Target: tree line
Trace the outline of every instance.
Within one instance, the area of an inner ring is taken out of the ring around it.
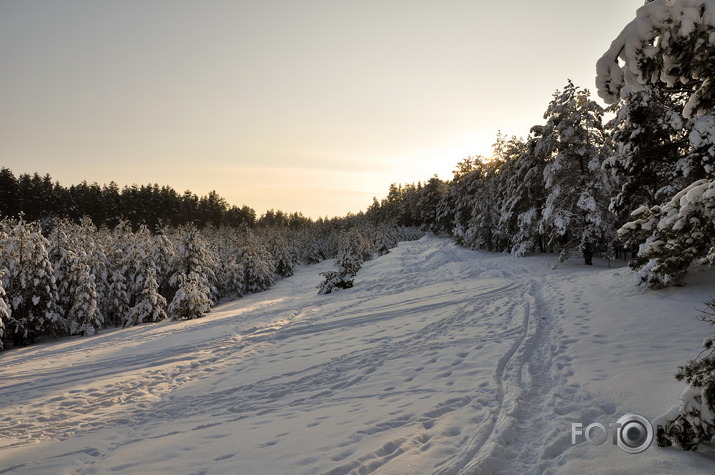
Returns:
[[[648,84],[626,91],[606,109],[592,99],[588,90],[579,88],[569,81],[563,89],[556,91],[544,114],[544,123],[533,126],[526,138],[497,136],[492,155],[468,157],[457,164],[451,180],[441,180],[436,176],[423,183],[391,186],[385,199],[374,201],[365,214],[374,222],[390,222],[448,234],[460,245],[521,256],[531,252],[558,252],[560,261],[580,255],[587,265],[598,255],[608,258],[630,254],[639,281],[654,287],[680,283],[690,265],[701,259],[715,260],[715,230],[710,219],[699,218],[710,209],[702,200],[709,198],[715,169],[715,120],[713,114],[686,118],[683,114],[690,97],[690,86],[664,88],[661,84]],[[690,208],[681,205],[687,195]],[[613,118],[604,121],[607,111]]]
[[[284,226],[200,228],[191,223],[175,227],[162,226],[153,231],[143,223],[135,231],[129,221],[120,221],[114,228],[96,227],[89,217],[76,222],[64,218],[28,222],[22,217],[0,220],[0,348],[34,343],[40,337],[70,335],[93,335],[107,326],[124,327],[170,319],[190,319],[203,317],[221,298],[237,298],[269,289],[277,280],[293,275],[295,265],[316,263],[336,256],[347,236],[358,236],[366,259],[374,253],[385,253],[399,241],[418,238],[421,234],[413,229],[373,225],[362,218],[355,216],[294,229]]]
[[[7,217],[17,218],[21,212],[26,221],[46,220],[56,218],[65,218],[77,222],[84,217],[89,217],[95,226],[115,227],[122,221],[129,222],[134,230],[143,224],[154,230],[160,225],[177,226],[191,223],[201,228],[209,225],[217,228],[223,226],[235,227],[261,225],[276,225],[296,228],[308,224],[311,220],[298,212],[290,213],[272,210],[257,218],[255,210],[245,205],[241,206],[229,205],[226,200],[214,191],[200,197],[188,190],[180,194],[170,186],[154,184],[125,186],[121,188],[114,182],[102,185],[84,182],[66,187],[52,180],[50,174],[22,174],[16,177],[10,169],[3,167],[0,171],[0,218]]]

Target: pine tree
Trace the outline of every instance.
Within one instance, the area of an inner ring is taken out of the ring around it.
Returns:
[[[526,143],[514,138],[507,145],[506,160],[500,172],[502,177],[499,193],[499,227],[503,235],[509,236],[508,249],[499,249],[506,250],[516,256],[524,256],[527,252],[544,250],[543,239],[540,228],[546,193],[543,176],[546,163],[544,157],[535,153],[536,140],[529,138]]]
[[[74,279],[73,277],[74,285],[72,289],[73,297],[73,304],[67,315],[70,335],[95,335],[103,323],[103,318],[98,307],[98,296],[95,284],[95,279],[88,265],[79,261],[75,263],[76,269],[73,269]]]
[[[171,316],[172,320],[201,318],[209,312],[213,303],[208,296],[208,289],[198,274],[193,272],[188,275],[182,274],[179,277],[179,287],[168,309]]]
[[[201,289],[206,291],[206,296],[213,302],[217,300],[219,292],[216,286],[217,279],[215,270],[219,267],[217,256],[195,226],[187,225],[177,229],[176,247],[172,265],[174,272],[170,280],[170,284],[175,287],[180,285],[179,278],[182,274],[186,276],[193,275]]]
[[[5,329],[6,325],[10,325],[11,317],[11,312],[7,303],[7,296],[4,289],[3,284],[4,271],[0,271],[0,350],[4,349],[5,341]]]
[[[256,293],[266,290],[274,284],[275,278],[275,267],[274,258],[266,248],[251,232],[248,232],[245,238],[245,242],[241,254],[241,264],[244,269],[244,278],[245,288],[247,292]]]
[[[605,160],[603,165],[618,181],[619,191],[611,200],[610,208],[621,217],[621,224],[630,212],[642,206],[650,207],[662,203],[687,184],[679,170],[687,167],[680,161],[686,159],[688,144],[688,134],[686,121],[682,116],[684,101],[683,94],[669,92],[661,87],[649,85],[638,91],[632,91],[608,109],[617,116],[606,125],[610,131],[614,149],[612,156]]]
[[[166,299],[158,292],[159,288],[156,278],[156,270],[151,266],[146,264],[143,280],[143,288],[136,304],[130,310],[126,316],[123,327],[137,325],[148,322],[157,322],[168,318],[165,310],[167,303]]]
[[[0,268],[5,268],[4,289],[10,297],[8,301],[13,317],[5,331],[10,333],[16,346],[33,342],[37,336],[44,334],[56,334],[66,329],[66,323],[61,314],[61,310],[57,304],[58,298],[53,269],[47,251],[48,242],[42,235],[39,223],[26,223],[22,217],[17,221],[3,221],[4,230],[0,234]]]
[[[119,323],[124,321],[125,316],[129,310],[129,296],[127,292],[126,280],[123,273],[119,270],[115,269],[112,273],[110,280],[110,285],[108,309],[107,315],[108,323],[112,324],[116,327]]]
[[[321,262],[327,258],[326,246],[322,238],[316,230],[309,230],[302,233],[301,238],[302,243],[299,248],[303,249],[302,262],[309,264],[315,264]]]
[[[417,215],[415,219],[423,229],[435,232],[439,230],[439,226],[437,217],[439,204],[447,190],[447,185],[435,175],[430,178],[418,194],[417,209]]]
[[[670,201],[650,208],[644,206],[632,212],[632,220],[619,229],[619,235],[633,245],[641,244],[638,257],[630,264],[639,271],[638,279],[652,286],[666,285],[680,281],[692,261],[711,255],[715,240],[713,217],[709,210],[710,193],[715,175],[715,82],[712,78],[712,59],[713,47],[710,41],[710,32],[715,26],[715,5],[708,1],[688,0],[672,0],[668,2],[651,2],[642,7],[637,18],[627,25],[597,65],[599,94],[609,103],[616,103],[625,85],[639,92],[643,87],[676,89],[688,98],[681,115],[691,121],[688,137],[688,153],[676,163],[676,170],[691,184],[677,193]]]
[[[238,241],[238,233],[234,230],[226,228],[222,228],[219,233],[214,236],[215,252],[217,262],[216,277],[216,283],[220,297],[229,296],[242,297],[244,290],[244,271],[237,259],[239,250]]]
[[[602,121],[603,108],[589,98],[588,90],[580,90],[569,81],[564,90],[556,93],[544,116],[547,121],[541,131],[536,147],[536,152],[542,155],[548,162],[544,169],[544,180],[547,194],[540,227],[550,244],[561,248],[560,261],[580,253],[583,257],[586,265],[590,265],[595,252],[607,250],[615,236],[611,235],[613,227],[612,218],[608,210],[610,185],[608,178],[601,168],[606,155]]]
[[[645,242],[641,245],[638,255],[629,265],[638,270],[637,277],[639,283],[647,283],[651,288],[680,283],[690,265],[697,259],[703,259],[715,266],[715,182],[705,179],[696,182],[678,193],[666,205],[649,208],[642,207],[631,214],[632,221],[623,226],[619,232],[621,239],[627,242],[640,242],[645,236]]]
[[[275,273],[279,276],[284,278],[292,276],[294,272],[294,265],[293,256],[288,246],[287,241],[283,235],[276,231],[275,231],[270,235],[269,240],[270,244],[269,251],[274,260]]]
[[[355,227],[341,235],[338,256],[335,265],[339,270],[321,273],[325,278],[323,282],[318,286],[319,294],[328,294],[337,289],[353,288],[354,278],[364,262],[370,258],[372,254],[372,245]]]
[[[245,283],[245,270],[242,264],[238,260],[237,256],[234,255],[224,260],[222,259],[224,282],[223,286],[227,294],[240,298],[244,295]]]

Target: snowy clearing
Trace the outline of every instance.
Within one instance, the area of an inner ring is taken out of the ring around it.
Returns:
[[[697,320],[697,310],[711,295],[715,272],[695,271],[685,287],[654,291],[633,287],[629,269],[608,269],[602,261],[592,268],[569,262],[551,271],[555,255],[518,258],[463,249],[433,236],[398,246],[387,255],[364,264],[353,289],[317,296],[319,273],[330,269],[332,262],[303,267],[268,291],[220,305],[203,319],[147,325],[12,350],[0,355],[0,473],[331,473],[569,473],[658,472],[711,473],[715,463],[715,449],[705,446],[699,454],[652,447],[639,455],[626,454],[609,441],[596,447],[582,440],[571,446],[571,423],[612,422],[630,411],[652,419],[675,405],[684,385],[672,379],[677,365],[694,356],[712,328]]]

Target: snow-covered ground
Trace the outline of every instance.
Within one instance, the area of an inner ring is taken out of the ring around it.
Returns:
[[[609,269],[604,263],[590,268],[573,261],[551,271],[554,255],[519,258],[465,250],[434,236],[400,245],[388,255],[366,263],[358,275],[355,288],[328,295],[316,295],[321,272],[330,269],[331,262],[305,267],[268,291],[218,306],[202,320],[145,325],[83,338],[71,338],[0,353],[0,473],[236,473],[240,474],[363,473],[408,474],[435,473],[673,473],[712,473],[715,468],[715,450],[705,446],[699,454],[652,447],[638,455],[625,454],[609,440],[598,447],[583,441],[571,446],[571,423],[612,422],[630,411],[652,419],[674,405],[684,386],[672,378],[677,365],[695,356],[704,337],[715,330],[697,319],[697,309],[712,295],[713,271],[696,271],[685,287],[654,291],[632,287],[629,269]]]

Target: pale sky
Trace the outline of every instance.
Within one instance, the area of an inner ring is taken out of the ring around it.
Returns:
[[[341,216],[368,208],[373,196],[384,197],[390,184],[425,181],[435,174],[448,180],[456,163],[468,155],[488,154],[499,129],[506,135],[526,136],[531,126],[540,123],[553,93],[569,80],[593,93],[596,62],[644,0],[544,0],[540,1],[414,0],[257,0],[253,1],[183,0],[0,0],[0,164],[16,173],[48,173],[65,186],[83,181],[124,185],[155,183],[203,195],[214,189],[231,204],[252,206],[259,215],[271,208],[312,216]]]

